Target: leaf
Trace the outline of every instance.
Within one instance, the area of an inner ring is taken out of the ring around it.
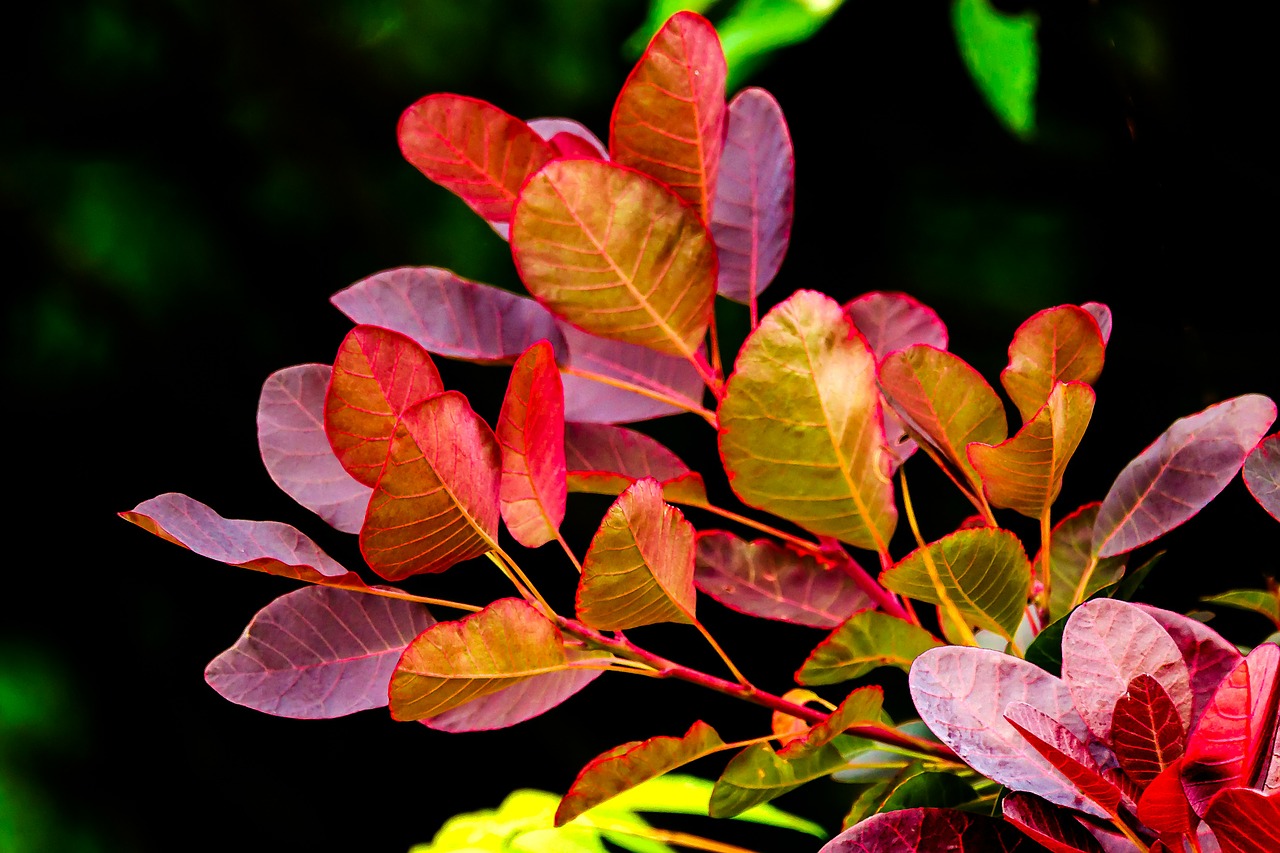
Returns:
[[[566,507],[566,479],[564,405],[563,392],[550,343],[542,341],[530,348],[515,364],[499,416],[496,437],[501,450],[502,470],[499,495],[501,515],[513,537],[524,547],[535,548],[556,538]]]
[[[1264,395],[1248,394],[1213,405],[1199,413],[1179,419],[1120,473],[1104,500],[1093,532],[1094,551],[1100,558],[1125,553],[1158,538],[1194,516],[1226,487],[1242,466],[1246,456],[1276,419],[1276,405]]]
[[[1001,381],[1025,421],[1030,420],[1045,403],[1058,383],[1081,382],[1092,385],[1100,375],[1105,358],[1105,345],[1097,322],[1089,312],[1075,305],[1064,305],[1038,312],[1017,328],[1009,350],[1009,364],[1001,373]]]
[[[997,633],[1008,640],[1012,638],[1022,619],[1031,585],[1031,567],[1021,543],[1013,532],[996,528],[975,528],[958,531],[915,551],[880,575],[880,582],[887,588],[916,599],[954,609],[971,624]]]
[[[330,301],[353,322],[386,328],[406,335],[432,354],[482,363],[509,363],[539,340],[548,339],[559,354],[567,346],[554,317],[534,300],[496,287],[461,278],[448,270],[431,267],[405,267],[387,270],[363,279],[333,295]]]
[[[818,853],[884,853],[888,851],[902,851],[906,853],[1034,853],[1037,845],[1012,826],[994,818],[942,808],[916,808],[877,814],[840,834],[821,849]]]
[[[911,695],[918,712],[933,732],[976,771],[1013,790],[1037,794],[1053,803],[1101,817],[1101,811],[1071,785],[1004,717],[1004,711],[1012,702],[1025,702],[1058,722],[1080,740],[1088,739],[1088,730],[1073,704],[1066,684],[1031,664],[997,651],[969,647],[949,646],[927,651],[916,660],[909,677]]]
[[[685,199],[703,219],[709,219],[723,150],[726,118],[725,92],[726,64],[719,38],[710,22],[694,12],[676,12],[654,36],[624,84],[613,109],[610,127],[610,154],[616,162],[649,174]]]
[[[587,810],[640,784],[723,748],[724,742],[712,727],[697,720],[683,737],[654,737],[641,742],[633,742],[611,749],[591,760],[578,775],[560,803],[555,816],[556,826],[562,826]]]
[[[971,785],[959,777],[947,772],[923,772],[909,777],[896,786],[880,807],[879,812],[886,812],[930,806],[945,808],[954,808],[970,802],[978,796]]]
[[[579,692],[604,673],[602,668],[571,668],[534,676],[430,718],[420,721],[429,728],[452,733],[495,730],[512,726],[536,717],[559,705]],[[566,645],[566,654],[571,662],[599,660],[599,654]]]
[[[961,58],[992,111],[1005,128],[1020,138],[1028,139],[1035,134],[1035,99],[1039,66],[1039,53],[1036,38],[1038,17],[1028,11],[1016,16],[998,11],[988,0],[955,0],[951,12]]]
[[[1181,776],[1182,760],[1177,760],[1163,771],[1149,783],[1138,802],[1137,816],[1146,826],[1163,835],[1190,834],[1198,820],[1191,808],[1182,785]]]
[[[695,504],[706,503],[705,488],[701,476],[687,467],[674,453],[649,436],[633,430],[606,424],[568,423],[566,427],[565,449],[567,462],[569,491],[599,494],[618,495],[634,482],[647,477],[658,480],[663,487],[664,499]]]
[[[1183,787],[1196,814],[1204,816],[1211,799],[1218,791],[1233,787],[1260,787],[1269,780],[1268,768],[1274,763],[1276,730],[1280,722],[1280,647],[1270,643],[1257,646],[1222,682],[1189,738],[1183,762]]]
[[[729,104],[726,136],[710,223],[719,258],[718,295],[740,302],[752,304],[776,276],[789,245],[794,209],[794,151],[785,119],[774,97],[764,90],[752,87],[739,92]]]
[[[526,124],[484,101],[452,94],[430,94],[411,105],[401,116],[397,132],[401,150],[406,159],[427,177],[457,195],[484,219],[499,223],[509,222],[518,192],[527,178],[555,155],[554,149]]]
[[[1254,612],[1266,617],[1278,628],[1280,628],[1280,587],[1275,587],[1272,581],[1273,588],[1268,590],[1254,590],[1250,589],[1232,590],[1216,595],[1199,598],[1202,602]]]
[[[1101,559],[1093,564],[1091,541],[1094,524],[1101,501],[1084,505],[1060,520],[1052,529],[1050,539],[1050,571],[1051,577],[1049,601],[1050,618],[1055,621],[1066,617],[1076,603],[1086,600],[1101,588],[1117,580],[1124,573],[1126,558],[1122,556]],[[1043,566],[1043,552],[1033,559],[1033,566]]]
[[[844,304],[844,310],[857,330],[863,335],[878,361],[883,361],[889,354],[916,344],[923,344],[942,350],[948,347],[947,329],[937,314],[930,308],[907,294],[898,292],[868,292]]]
[[[1007,426],[1003,405],[995,391],[974,369],[956,355],[920,343],[889,354],[880,366],[879,381],[885,396],[914,436],[960,488],[979,494],[982,483],[964,451],[970,442],[997,445],[1007,438]]]
[[[1161,773],[1181,757],[1185,748],[1185,730],[1175,705],[1159,682],[1147,674],[1140,674],[1132,680],[1125,695],[1118,700],[1114,710],[1111,734],[1111,745],[1121,768],[1140,787],[1145,788]]]
[[[1106,304],[1097,302],[1085,302],[1079,306],[1089,313],[1098,324],[1104,345],[1108,342],[1112,331],[1113,320],[1111,310]]]
[[[558,157],[608,159],[608,153],[603,143],[587,128],[578,121],[565,118],[541,118],[528,120],[527,124],[533,131],[550,144]]]
[[[747,542],[726,531],[707,531],[698,534],[695,568],[695,583],[700,590],[731,609],[748,615],[812,627],[830,629],[839,626],[852,614],[871,605],[870,599],[845,572],[825,567],[812,555],[802,555],[763,539]]]
[[[742,346],[719,407],[719,447],[731,487],[743,502],[794,522],[816,534],[834,537],[857,547],[885,551],[897,520],[881,425],[873,355],[859,336],[850,336],[850,325],[837,303],[822,294],[802,289],[769,312]]]
[[[805,736],[783,746],[778,752],[779,757],[787,761],[792,761],[809,756],[828,744],[852,726],[882,726],[884,690],[879,685],[869,685],[853,690],[825,720],[811,727]]]
[[[1061,642],[1067,619],[1063,617],[1044,627],[1025,651],[1024,659],[1054,676],[1060,677],[1062,662]]]
[[[732,817],[750,808],[769,801],[808,782],[825,776],[844,765],[844,760],[839,750],[830,743],[791,761],[779,756],[768,743],[759,743],[748,747],[733,757],[715,785],[710,802],[710,816],[717,818]]]
[[[693,528],[675,508],[663,502],[660,484],[647,477],[630,486],[611,507],[587,550],[576,598],[577,617],[587,625],[602,630],[622,630],[662,622],[695,623],[696,593],[693,579],[695,546]]]
[[[715,249],[708,231],[695,212],[664,186],[635,171],[611,163],[589,160],[561,160],[552,162],[532,177],[521,192],[512,226],[512,250],[520,277],[534,297],[553,313],[591,334],[651,348],[670,355],[693,358],[710,323],[716,275]]]
[[[1054,719],[1024,702],[1011,702],[1004,712],[1004,717],[1042,757],[1067,778],[1076,789],[1108,814],[1114,814],[1123,796],[1117,779],[1108,777],[1091,756],[1084,741]]]
[[[1109,742],[1116,702],[1125,695],[1133,678],[1145,674],[1158,681],[1173,701],[1184,726],[1190,722],[1192,708],[1189,675],[1180,650],[1160,624],[1135,605],[1100,597],[1080,605],[1068,619],[1063,638],[1063,679],[1069,688],[1076,708],[1093,734],[1104,743]]]
[[[371,499],[365,525],[360,534],[360,547],[368,564],[385,579],[398,580],[418,573],[443,571],[457,563],[483,555],[495,549],[499,515],[500,450],[491,430],[470,408],[462,394],[448,390],[404,411],[393,435],[386,466]]]
[[[314,542],[292,526],[277,522],[223,519],[209,507],[184,495],[167,493],[141,503],[132,510],[118,514],[123,518],[162,538],[207,558],[235,566],[316,584],[358,590],[369,588],[356,573],[350,572],[327,555]]]
[[[400,600],[324,587],[307,587],[282,595],[257,613],[236,643],[216,657],[205,670],[205,681],[227,700],[272,715],[302,719],[328,719],[386,705],[389,681],[400,655],[413,638],[436,622],[423,605]]]
[[[330,365],[304,364],[276,371],[265,381],[259,400],[257,416],[258,439],[261,456],[272,480],[293,499],[342,532],[359,533],[372,490],[349,475],[335,456],[324,430],[324,399],[331,375]]]
[[[622,810],[707,816],[713,785],[711,781],[685,775],[669,773],[626,790],[592,812]],[[824,839],[829,834],[819,825],[767,804],[752,808],[733,817],[737,820],[789,829]]]
[[[1224,853],[1271,853],[1280,848],[1280,794],[1273,793],[1268,796],[1250,789],[1229,789],[1219,794],[1209,806],[1205,819],[1212,827],[1220,842]]]
[[[1080,442],[1092,416],[1095,400],[1093,389],[1080,381],[1057,384],[1043,406],[1013,437],[996,446],[972,442],[967,449],[968,458],[980,477],[986,498],[994,506],[1009,508],[1029,517],[1038,519],[1048,511],[1060,491],[1064,471]]]
[[[1203,623],[1183,615],[1137,602],[1136,605],[1155,620],[1168,633],[1180,650],[1189,673],[1192,697],[1192,710],[1189,727],[1195,725],[1222,681],[1242,660],[1242,656],[1236,647]]]
[[[925,651],[943,645],[924,629],[903,620],[872,610],[857,612],[817,646],[795,675],[797,683],[812,685],[832,684],[860,677],[880,666],[893,666],[906,672],[910,670],[912,662]]]
[[[1053,853],[1103,853],[1103,849],[1095,839],[1070,812],[1032,795],[1021,793],[1012,793],[1002,799],[1001,808],[1005,820],[1017,827],[1032,840],[1042,845]]]
[[[393,719],[418,720],[431,718],[534,678],[590,665],[591,656],[572,654],[558,628],[532,606],[519,599],[508,598],[496,601],[479,612],[454,621],[437,623],[416,637],[403,653],[390,683],[390,706]]]
[[[1274,518],[1280,521],[1280,432],[1261,440],[1249,453],[1243,465],[1243,478],[1247,488],[1261,506]]]
[[[389,445],[399,419],[407,408],[445,390],[438,371],[427,353],[408,337],[379,327],[360,325],[348,333],[340,346],[325,399],[325,431],[334,453],[348,474],[366,486],[375,487],[388,457]]]
[[[557,321],[569,351],[567,363],[562,359],[562,367],[588,372],[642,387],[652,392],[683,403],[683,407],[598,381],[565,372],[562,377],[566,404],[566,420],[571,422],[612,423],[630,422],[679,413],[701,404],[704,391],[703,380],[692,363],[685,358],[667,355],[647,347],[610,340],[585,333],[561,321]]]

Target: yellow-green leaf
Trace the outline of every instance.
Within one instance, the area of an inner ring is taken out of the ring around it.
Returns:
[[[798,683],[810,685],[832,684],[857,678],[881,666],[891,666],[908,673],[915,658],[929,649],[943,645],[925,629],[884,613],[872,610],[865,610],[853,615],[815,648],[795,676]]]
[[[760,743],[746,748],[731,760],[713,789],[710,807],[710,816],[720,818],[734,816],[752,807],[769,801],[808,782],[828,775],[845,764],[841,751],[831,744],[824,745],[815,751],[794,760],[787,760],[778,755],[768,743]]]

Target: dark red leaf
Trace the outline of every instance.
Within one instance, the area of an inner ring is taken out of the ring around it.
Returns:
[[[1009,824],[994,818],[948,809],[919,808],[886,812],[871,817],[839,835],[824,846],[818,853],[962,853],[1033,853],[1039,849],[1038,845]]]
[[[1055,720],[1024,702],[1013,702],[1005,710],[1004,717],[1027,741],[1039,754],[1045,758],[1081,792],[1105,811],[1114,814],[1122,796],[1122,792],[1114,777],[1109,778],[1091,756],[1084,742]]]
[[[1061,807],[1053,805],[1034,795],[1015,792],[1005,797],[1000,804],[1004,818],[1053,853],[1103,853],[1103,849],[1089,832],[1085,830],[1071,812]]]
[[[1198,820],[1187,799],[1182,782],[1182,759],[1172,763],[1149,783],[1138,803],[1137,815],[1144,825],[1162,835],[1176,835],[1190,832]]]
[[[1224,853],[1274,853],[1280,849],[1280,794],[1264,795],[1251,789],[1230,789],[1222,792],[1210,803],[1205,819],[1214,830]]]
[[[1156,777],[1180,758],[1185,750],[1185,731],[1176,707],[1160,683],[1149,675],[1141,674],[1132,680],[1126,693],[1117,702],[1112,722],[1111,745],[1121,767],[1134,782],[1144,788]]]

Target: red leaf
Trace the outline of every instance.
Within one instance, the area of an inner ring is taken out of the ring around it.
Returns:
[[[565,353],[566,344],[554,317],[534,300],[493,286],[466,280],[445,269],[430,267],[405,267],[384,271],[366,278],[333,295],[330,302],[356,323],[383,327],[407,335],[432,354],[484,363],[509,363],[540,339],[549,340],[558,353]]]
[[[1190,676],[1193,705],[1188,731],[1196,724],[1221,682],[1244,659],[1237,648],[1203,623],[1187,616],[1141,603],[1134,604],[1158,622],[1172,638],[1181,651]]]
[[[436,622],[424,606],[396,599],[323,587],[308,587],[283,595],[257,613],[236,643],[218,656],[205,669],[205,681],[227,700],[273,715],[304,719],[332,718],[386,705],[390,680],[401,653],[414,637]]]
[[[559,157],[571,158],[608,159],[608,154],[604,145],[590,130],[575,120],[563,118],[541,118],[527,121],[529,127],[542,138],[550,143]]]
[[[701,403],[704,390],[703,381],[693,364],[685,358],[667,355],[650,348],[611,340],[588,334],[557,320],[568,349],[567,361],[561,358],[562,367],[585,371],[639,386],[661,395],[695,406]],[[566,405],[566,420],[575,422],[606,423],[628,422],[679,413],[686,409],[673,404],[595,380],[566,373],[562,376]]]
[[[184,495],[168,493],[141,503],[131,511],[119,513],[121,517],[158,536],[208,558],[232,565],[312,583],[360,590],[369,588],[357,575],[347,570],[329,557],[315,543],[292,526],[277,522],[224,519],[207,506]]]
[[[408,407],[444,390],[439,374],[428,354],[408,337],[379,327],[360,325],[348,333],[339,349],[325,400],[325,430],[335,454],[347,473],[370,488],[377,483],[387,458],[389,444],[399,418]]]
[[[882,361],[891,353],[916,344],[924,344],[944,351],[948,345],[948,335],[945,325],[934,311],[909,295],[898,292],[868,292],[843,305],[844,310],[858,331],[863,335],[878,361]]]
[[[513,537],[524,546],[534,548],[554,539],[563,520],[566,506],[566,473],[563,408],[563,392],[550,343],[542,341],[530,348],[515,364],[499,418],[496,437],[501,448],[502,472],[500,487],[500,507],[502,516]]]
[[[1005,709],[1004,717],[1028,742],[1039,754],[1045,758],[1082,793],[1108,813],[1114,814],[1122,797],[1122,791],[1114,779],[1107,777],[1091,756],[1084,742],[1060,723],[1024,702],[1013,702]]]
[[[396,427],[386,466],[373,494],[359,544],[369,566],[388,580],[397,580],[417,573],[443,571],[456,563],[486,554],[495,547],[499,516],[500,451],[490,428],[472,411],[463,395],[449,390],[407,409]]]
[[[1204,819],[1213,827],[1224,853],[1274,853],[1280,849],[1280,794],[1264,795],[1256,791],[1247,789],[1231,789],[1221,792],[1210,804]]]
[[[1019,828],[1032,839],[1044,846],[1053,853],[1103,853],[1103,849],[1092,835],[1084,829],[1072,813],[1032,795],[1021,793],[1011,793],[1000,802],[1004,818]]]
[[[1280,521],[1280,434],[1275,434],[1259,442],[1248,455],[1243,466],[1243,477],[1248,489],[1262,507],[1273,517]]]
[[[484,219],[499,223],[509,222],[518,191],[529,176],[555,155],[555,150],[526,124],[487,102],[451,94],[433,94],[420,99],[402,114],[397,131],[401,150],[406,159],[428,178],[459,196]]]
[[[633,430],[606,424],[567,423],[566,427],[565,444],[569,491],[601,494],[618,495],[634,482],[647,477],[658,480],[663,488],[664,499],[686,503],[706,503],[705,489],[700,474],[692,471],[671,451],[651,437]]]
[[[1144,825],[1164,836],[1184,835],[1191,832],[1198,820],[1187,799],[1181,779],[1183,763],[1180,758],[1168,766],[1149,783],[1138,802],[1137,815]]]
[[[748,88],[739,93],[729,104],[727,129],[710,226],[719,254],[718,294],[742,303],[752,303],[776,276],[789,244],[794,208],[794,150],[782,111],[772,96],[761,88]]]
[[[306,364],[283,369],[272,374],[265,382],[259,399],[257,425],[260,452],[270,477],[285,492],[337,529],[349,533],[359,533],[372,490],[349,475],[336,457],[323,428],[324,400],[331,376],[330,365]]]
[[[824,846],[819,853],[978,853],[1035,853],[1039,846],[1010,825],[995,818],[948,809],[916,808],[877,814],[843,832]]]
[[[730,608],[748,615],[829,630],[841,625],[855,612],[871,605],[869,598],[845,572],[825,567],[814,557],[797,553],[762,539],[749,543],[725,531],[708,531],[697,534],[695,581],[698,589]]]
[[[705,219],[709,218],[724,141],[726,63],[715,28],[704,18],[692,12],[676,12],[654,36],[625,83],[614,106],[610,130],[610,153],[615,161],[647,173],[679,193]]]
[[[1134,678],[1125,694],[1117,701],[1112,722],[1111,745],[1121,767],[1133,781],[1143,788],[1181,757],[1185,748],[1185,731],[1177,709],[1160,683],[1149,675],[1141,674]]]
[[[1251,393],[1212,406],[1199,413],[1178,420],[1120,473],[1104,500],[1095,525],[1093,543],[1096,555],[1105,557],[1128,552],[1167,533],[1195,515],[1225,488],[1242,466],[1246,457],[1276,419],[1276,405],[1267,397]]]

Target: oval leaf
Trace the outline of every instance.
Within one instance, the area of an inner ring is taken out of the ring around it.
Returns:
[[[1236,647],[1203,623],[1182,614],[1138,603],[1134,604],[1161,625],[1180,649],[1190,677],[1192,697],[1192,713],[1188,730],[1196,724],[1220,684],[1243,658]]]
[[[1035,133],[1035,98],[1039,65],[1039,50],[1036,35],[1039,17],[1030,11],[1013,16],[1001,11],[988,0],[957,0],[952,7],[952,19],[961,56],[970,74],[995,115],[1006,129],[1025,139]]]
[[[1144,788],[1182,756],[1185,748],[1185,730],[1175,705],[1159,682],[1149,675],[1141,674],[1132,680],[1125,695],[1116,702],[1112,723],[1111,745],[1121,768],[1135,783]]]
[[[603,674],[603,668],[572,668],[536,675],[473,700],[436,716],[420,721],[429,728],[452,733],[492,730],[506,728],[536,717],[564,702]],[[566,646],[566,655],[570,663],[599,661],[599,653]]]
[[[625,83],[614,106],[610,129],[610,153],[615,161],[647,173],[668,186],[688,202],[704,219],[709,218],[724,144],[726,63],[715,28],[704,18],[692,12],[676,12],[654,36]]]
[[[819,535],[831,536],[858,547],[884,552],[896,524],[897,515],[879,411],[874,358],[862,337],[850,334],[850,324],[837,303],[815,291],[799,291],[768,313],[743,345],[719,407],[719,447],[733,490],[747,504],[783,517]]]
[[[561,359],[567,421],[590,423],[623,423],[680,413],[701,404],[704,388],[703,380],[692,363],[685,358],[667,355],[647,347],[610,340],[586,333],[558,320],[568,350],[568,360]],[[680,402],[683,406],[575,373],[580,371],[637,386],[655,394]]]
[[[1045,403],[1058,383],[1078,381],[1092,385],[1101,373],[1105,356],[1105,346],[1098,323],[1088,311],[1073,305],[1064,305],[1038,312],[1017,328],[1009,350],[1009,365],[1001,372],[1001,381],[1025,421],[1030,420]]]
[[[1275,519],[1280,520],[1280,434],[1275,434],[1259,442],[1248,455],[1243,466],[1243,478],[1249,491],[1263,508]]]
[[[608,511],[587,552],[576,598],[577,617],[589,626],[603,630],[621,630],[663,622],[694,623],[696,596],[693,578],[695,545],[693,528],[675,508],[663,502],[659,482],[647,477],[628,487]]]
[[[501,449],[502,471],[499,496],[502,517],[513,537],[525,547],[535,548],[556,538],[566,507],[566,482],[564,406],[563,392],[550,343],[542,341],[530,348],[515,364],[500,413],[496,437]]]
[[[402,114],[397,131],[400,147],[405,158],[428,178],[459,196],[484,219],[497,223],[509,222],[517,195],[526,178],[555,155],[555,149],[526,124],[484,101],[452,94],[432,94],[417,101]]]
[[[831,684],[857,678],[881,666],[892,666],[907,672],[916,658],[924,652],[943,644],[924,629],[898,618],[872,610],[865,610],[855,614],[833,632],[815,648],[795,676],[797,683],[811,685]]]
[[[607,424],[569,423],[566,427],[565,448],[568,472],[568,489],[573,492],[618,495],[634,482],[647,477],[658,480],[663,487],[664,499],[694,504],[706,502],[705,488],[701,476],[687,467],[674,453],[651,437],[636,431]]]
[[[257,426],[260,453],[269,474],[275,483],[301,505],[314,512],[333,527],[347,533],[359,533],[372,490],[349,475],[336,457],[324,429],[324,401],[331,375],[331,366],[319,364],[306,364],[283,369],[270,375],[264,384],[259,400]]]
[[[909,295],[898,292],[868,292],[844,304],[844,310],[854,325],[867,341],[878,361],[883,361],[890,353],[918,344],[924,344],[944,351],[948,345],[948,333],[941,319],[933,310]]]
[[[1276,419],[1276,404],[1263,395],[1250,394],[1225,401],[1177,421],[1122,471],[1105,497],[1094,528],[1093,547],[1100,558],[1124,553],[1156,539],[1190,519],[1222,491],[1240,469],[1246,457]]]
[[[727,129],[710,225],[719,256],[718,294],[742,303],[753,303],[776,276],[788,247],[794,211],[794,149],[780,106],[767,91],[755,87],[743,90],[729,103]]]
[[[459,562],[480,556],[495,549],[499,515],[500,451],[490,428],[472,411],[463,395],[449,390],[407,409],[396,427],[385,468],[372,497],[360,540],[361,549],[369,566],[389,581],[424,572],[440,572]]]
[[[825,567],[812,555],[802,555],[762,539],[749,543],[724,530],[698,533],[695,578],[698,589],[730,608],[752,616],[820,628],[830,629],[839,626],[855,612],[870,606],[870,599],[845,572]]]
[[[877,814],[843,832],[824,846],[818,853],[884,853],[888,851],[902,851],[906,853],[1035,853],[1037,845],[1011,825],[992,817],[942,808],[914,808]]]
[[[303,719],[332,718],[386,705],[390,680],[398,659],[411,640],[436,622],[423,605],[390,598],[322,587],[308,587],[283,595],[257,613],[235,644],[215,658],[205,670],[205,681],[227,700],[273,715]]]

